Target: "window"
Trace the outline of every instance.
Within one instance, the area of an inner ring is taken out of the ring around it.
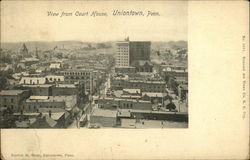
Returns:
[[[8,99],[4,98],[4,102],[7,102],[7,100]]]
[[[37,84],[39,84],[39,80],[37,80]]]
[[[12,99],[11,97],[11,103],[15,102],[14,101],[13,97]]]
[[[30,80],[30,84],[32,84],[32,80]]]
[[[11,105],[11,109],[14,109],[13,105]]]

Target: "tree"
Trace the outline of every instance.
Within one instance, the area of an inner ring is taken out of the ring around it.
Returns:
[[[169,86],[172,91],[174,91],[175,94],[178,95],[178,84],[174,79],[173,77],[170,77],[167,85]]]
[[[175,104],[172,102],[170,102],[166,107],[167,110],[168,108],[171,112],[171,110],[175,110],[176,108]]]
[[[0,90],[2,90],[6,88],[7,83],[7,79],[8,73],[7,73],[3,71],[1,71],[0,74]]]
[[[0,57],[0,63],[9,63],[9,65],[12,61],[11,62],[11,57],[6,55],[4,55]]]

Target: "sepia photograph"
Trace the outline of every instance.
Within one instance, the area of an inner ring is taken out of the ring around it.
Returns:
[[[43,21],[35,20],[34,24],[24,20],[20,21],[20,16],[12,17],[20,13],[27,18],[29,11],[18,8],[13,14],[13,7],[4,7],[2,16],[4,24],[3,28],[10,27],[3,34],[1,42],[1,89],[0,93],[1,113],[1,128],[62,128],[66,129],[75,128],[87,128],[91,129],[106,128],[131,128],[135,129],[156,128],[188,128],[188,53],[187,30],[187,2],[177,2],[171,5],[168,12],[152,11],[124,10],[116,9],[108,11],[80,10],[69,11],[63,9],[59,12],[51,9],[43,13],[47,20]],[[106,32],[105,25],[111,25],[106,22],[101,23],[93,20],[97,18],[108,18],[120,24],[120,20],[114,19],[118,16],[122,16],[125,21],[132,21],[125,18],[143,18],[143,24],[138,26],[126,25],[114,27],[111,32]],[[169,22],[153,28],[149,27],[158,23],[165,19]],[[75,27],[87,22],[91,24],[79,28]],[[41,28],[44,22],[53,27]],[[98,29],[88,28],[93,25],[101,25]],[[70,20],[66,18],[72,18],[71,25],[66,29]],[[29,9],[28,5],[20,4]],[[27,30],[23,29],[27,24]]]

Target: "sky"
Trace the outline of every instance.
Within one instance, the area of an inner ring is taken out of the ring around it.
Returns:
[[[170,1],[166,2],[162,1],[109,1],[104,1],[100,2],[96,1],[43,1],[1,1],[1,42],[14,42],[37,41],[63,41],[68,40],[91,41],[112,41],[123,40],[127,35],[132,40],[165,41],[170,41],[187,40],[187,2],[181,1]],[[109,16],[101,17],[82,16],[60,17],[47,16],[49,11],[61,14],[61,12],[73,12],[73,16],[76,11],[85,12],[89,11],[89,15],[93,11],[106,12]],[[128,11],[132,10],[137,11],[143,11],[146,15],[142,17],[138,16],[112,16],[113,10],[123,10]],[[146,17],[148,11],[155,12],[159,12],[160,16],[152,16]]]

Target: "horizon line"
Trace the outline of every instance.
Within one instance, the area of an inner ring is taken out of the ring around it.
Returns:
[[[69,41],[70,42],[75,42],[73,41],[77,42],[90,43],[108,42],[113,42],[126,41],[124,40],[115,40],[99,41],[90,41],[74,40],[57,40],[53,41],[39,40],[36,40],[32,41],[12,41],[14,42],[8,41],[4,41],[6,42],[0,41],[0,43],[23,43],[38,42],[65,42]],[[159,41],[151,40],[130,40],[131,42],[136,41],[143,41],[158,42],[172,42],[170,41],[174,42],[183,41],[187,42],[187,40],[157,40]]]

